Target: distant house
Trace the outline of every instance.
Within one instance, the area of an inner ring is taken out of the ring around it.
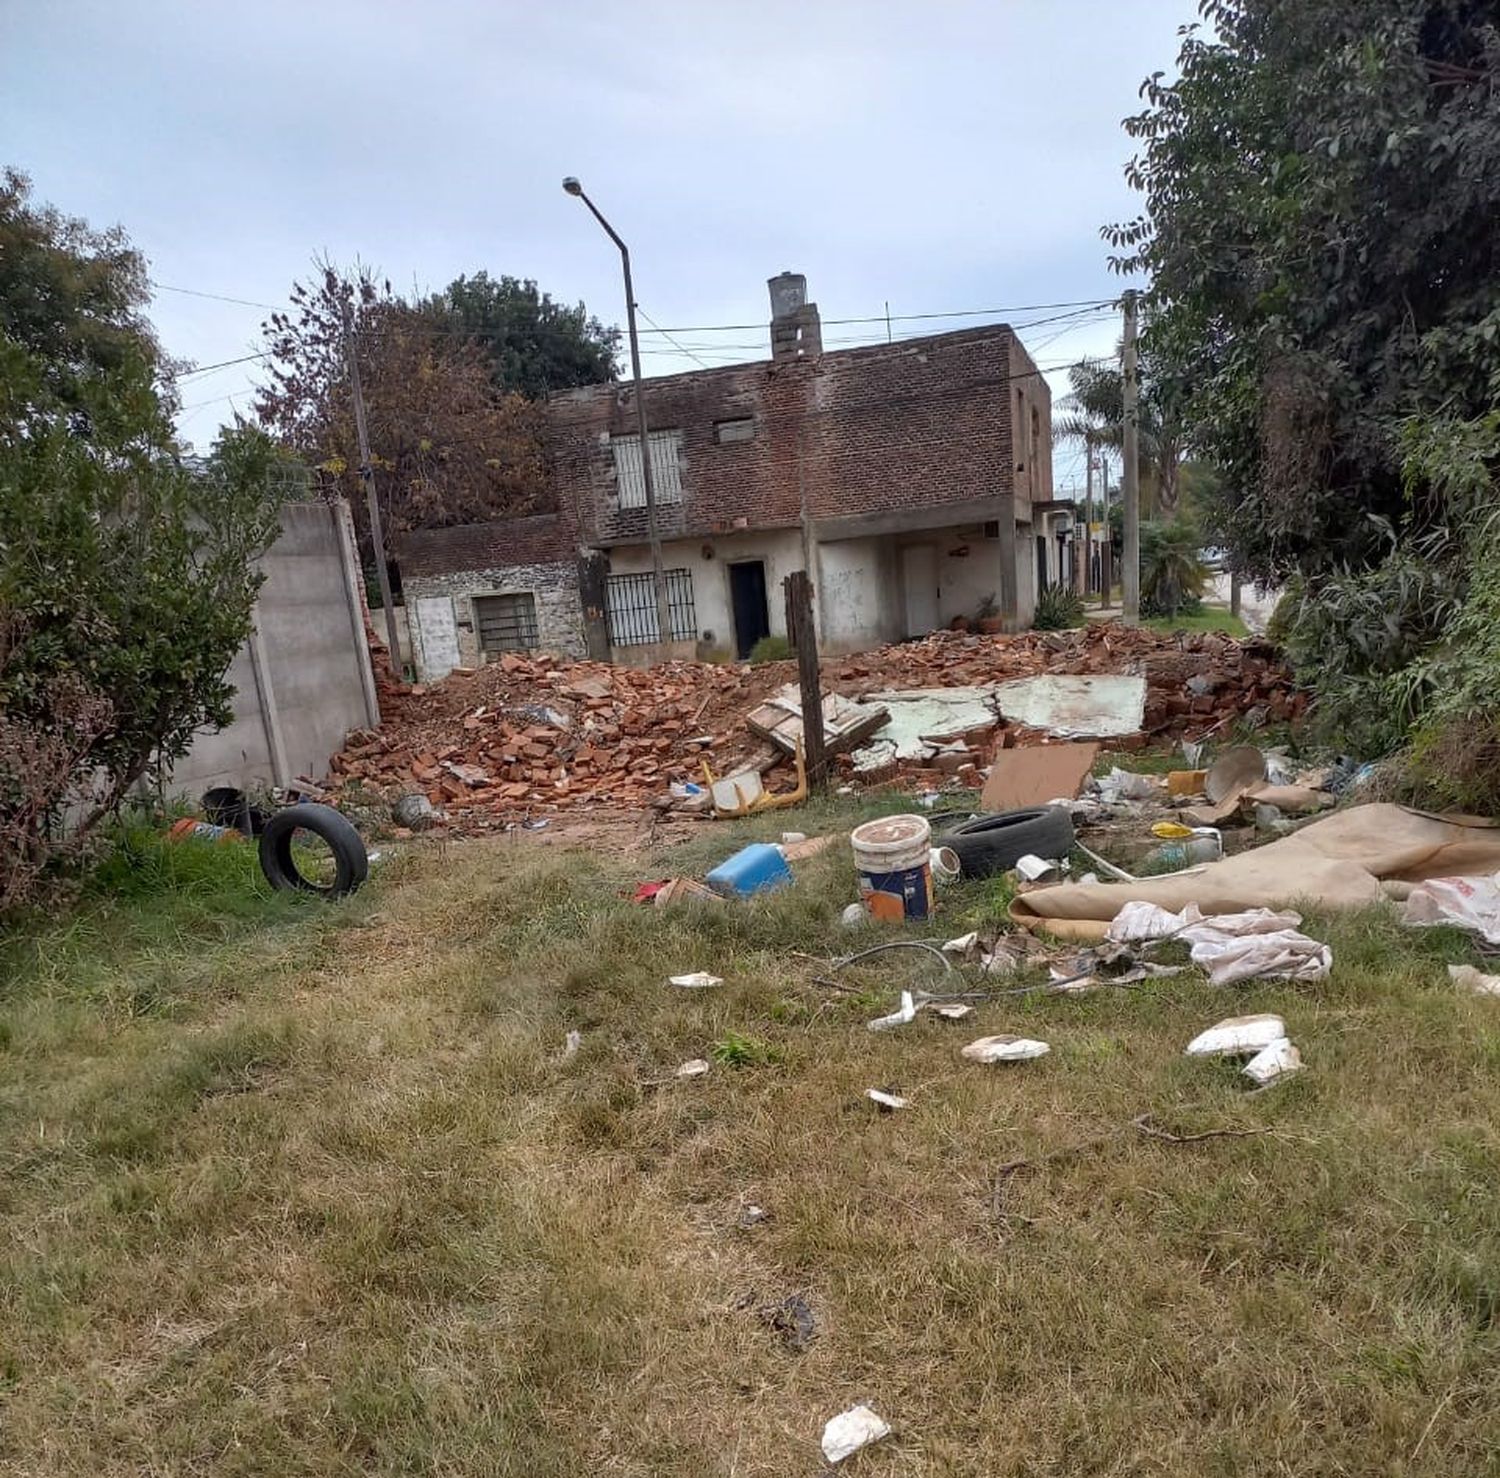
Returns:
[[[1073,505],[1052,501],[1050,391],[1010,326],[996,325],[824,353],[819,316],[799,275],[772,278],[771,360],[652,379],[645,386],[651,461],[673,627],[664,644],[657,628],[640,446],[631,387],[611,383],[560,394],[548,404],[548,434],[557,512],[528,518],[407,534],[397,547],[418,670],[427,678],[513,650],[539,649],[632,662],[670,656],[746,655],[760,636],[785,630],[780,579],[797,568],[811,571],[821,644],[845,652],[931,631],[992,601],[1009,630],[1029,624],[1039,588],[1070,577]]]

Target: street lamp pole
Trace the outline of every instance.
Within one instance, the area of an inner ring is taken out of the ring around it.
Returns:
[[[633,387],[646,508],[648,538],[650,543],[659,641],[665,645],[672,637],[661,545],[658,528],[654,482],[643,393],[636,316],[629,251],[626,244],[584,191],[579,181],[572,176],[563,180],[563,188],[569,194],[581,199],[619,250],[622,259]]]

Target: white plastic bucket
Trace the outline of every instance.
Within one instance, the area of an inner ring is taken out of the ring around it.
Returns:
[[[957,854],[951,847],[933,847],[930,851],[930,864],[934,880],[937,884],[946,884],[957,880],[961,872],[961,863]]]
[[[933,908],[930,827],[926,818],[915,815],[897,815],[862,824],[851,835],[862,901],[872,917],[894,921],[928,918]]]

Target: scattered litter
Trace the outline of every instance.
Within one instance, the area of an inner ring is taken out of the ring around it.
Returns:
[[[1254,1056],[1242,1069],[1243,1073],[1261,1086],[1267,1086],[1300,1070],[1303,1065],[1299,1050],[1284,1036],[1270,1043]]]
[[[1211,804],[1219,805],[1240,794],[1249,787],[1266,778],[1266,762],[1262,750],[1249,745],[1230,748],[1222,753],[1206,774],[1203,792]]]
[[[961,1020],[972,1014],[974,1007],[964,1002],[930,1002],[929,1007],[936,1014],[948,1020]]]
[[[699,1058],[686,1061],[675,1070],[675,1077],[682,1079],[688,1079],[702,1076],[710,1072],[710,1064],[707,1060]]]
[[[866,1446],[890,1435],[891,1427],[866,1405],[857,1405],[828,1421],[824,1429],[821,1445],[824,1456],[829,1463],[837,1464]]]
[[[487,787],[492,783],[489,772],[477,765],[445,761],[441,768],[464,785],[472,788]]]
[[[704,971],[699,971],[669,977],[669,983],[678,987],[692,989],[701,989],[722,986],[723,978]]]
[[[1286,1038],[1285,1023],[1281,1017],[1271,1014],[1259,1014],[1227,1018],[1194,1038],[1185,1049],[1187,1056],[1247,1056],[1260,1053],[1265,1049]]]
[[[927,919],[933,908],[930,827],[925,817],[914,815],[896,815],[865,823],[855,828],[850,835],[861,896],[873,918],[893,922]]]
[[[780,848],[787,862],[796,862],[805,860],[819,854],[838,839],[834,834],[808,838],[803,836],[801,840],[787,843],[785,833]]]
[[[1203,795],[1208,771],[1201,769],[1169,771],[1166,776],[1167,792],[1170,798]]]
[[[868,704],[852,702],[838,693],[829,692],[822,695],[822,708],[825,752],[831,755],[857,746],[887,723],[889,715],[878,700]],[[795,684],[788,684],[749,713],[745,720],[746,727],[754,734],[769,741],[789,756],[794,753],[804,736],[800,688]]]
[[[1096,783],[1098,792],[1103,799],[1109,802],[1129,800],[1147,800],[1155,798],[1159,792],[1160,784],[1158,777],[1122,770],[1116,767]]]
[[[1051,1047],[1045,1042],[1008,1035],[992,1035],[977,1039],[961,1049],[961,1055],[970,1060],[983,1063],[993,1063],[1031,1060],[1047,1054]]]
[[[1038,807],[1060,799],[1073,799],[1078,796],[1098,754],[1099,745],[1092,743],[1039,746],[1002,751],[997,756],[981,793],[981,808],[989,813]]]
[[[847,928],[857,928],[869,925],[872,921],[870,915],[862,903],[856,902],[846,906],[840,916],[842,925]]]
[[[769,1219],[769,1212],[759,1205],[754,1203],[746,1203],[741,1209],[738,1221],[739,1228],[748,1229]]]
[[[752,843],[742,848],[707,874],[706,881],[709,887],[719,894],[745,896],[787,885],[793,881],[791,871],[781,851],[774,844]]]
[[[652,896],[655,906],[664,907],[690,899],[718,904],[724,903],[722,897],[697,880],[688,878],[667,879],[657,886]]]
[[[1033,883],[1055,880],[1061,878],[1067,870],[1066,860],[1051,860],[1042,858],[1033,854],[1027,854],[1017,859],[1013,869],[1026,881]]]
[[[968,954],[977,946],[979,937],[977,931],[972,931],[966,934],[947,940],[942,944],[941,948],[944,953],[963,956]]]
[[[958,880],[962,871],[961,861],[956,851],[950,847],[932,847],[929,856],[931,874],[935,884],[947,885]]]
[[[1299,932],[1302,917],[1293,911],[1278,913],[1262,908],[1205,917],[1196,903],[1190,903],[1175,915],[1153,903],[1135,902],[1124,904],[1107,930],[1107,939],[1120,942],[1175,938],[1190,945],[1193,964],[1206,971],[1212,984],[1227,985],[1254,978],[1324,979],[1332,968],[1331,948]]]
[[[865,1096],[874,1103],[882,1112],[889,1112],[909,1107],[909,1101],[905,1097],[882,1090],[873,1088],[866,1090]]]
[[[781,838],[781,846],[786,847],[805,842],[807,838],[806,833],[799,831],[783,831]]]
[[[917,1011],[912,992],[904,990],[901,995],[901,1003],[898,1010],[886,1016],[872,1020],[867,1023],[867,1029],[873,1033],[894,1028],[911,1022],[915,1017]]]
[[[1456,988],[1478,996],[1500,996],[1500,975],[1487,974],[1470,965],[1448,965],[1448,973],[1451,981]]]
[[[1478,935],[1490,944],[1500,944],[1500,874],[1493,876],[1435,878],[1417,885],[1407,897],[1402,922],[1415,926],[1451,925]]]
[[[581,1047],[582,1039],[581,1033],[576,1030],[571,1030],[566,1033],[564,1044],[560,1054],[560,1060],[566,1061],[575,1056]]]
[[[815,1316],[803,1295],[791,1295],[776,1304],[760,1309],[760,1315],[773,1331],[780,1335],[787,1347],[798,1353],[804,1351],[816,1336]]]
[[[437,812],[427,796],[419,792],[411,792],[401,796],[393,806],[392,814],[395,824],[415,830],[421,830],[433,825],[437,817]]]

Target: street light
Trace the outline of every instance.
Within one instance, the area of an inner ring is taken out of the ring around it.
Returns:
[[[665,643],[671,640],[671,629],[661,547],[657,523],[655,493],[642,384],[635,304],[628,247],[584,191],[579,179],[570,176],[561,181],[565,192],[582,200],[620,251],[623,270],[632,376],[646,507],[648,537],[651,550],[659,642]]]

